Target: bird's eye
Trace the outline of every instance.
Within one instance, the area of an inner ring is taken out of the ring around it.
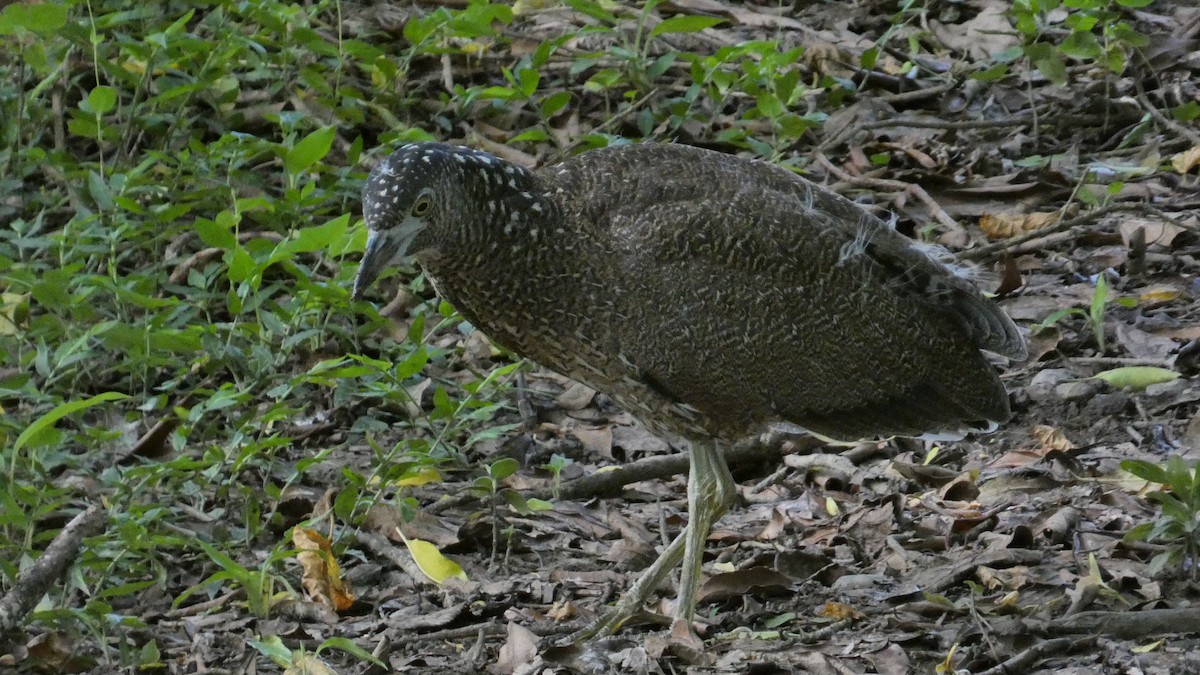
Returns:
[[[430,210],[432,203],[432,199],[428,196],[422,194],[414,203],[411,209],[412,215],[416,217],[422,217]]]

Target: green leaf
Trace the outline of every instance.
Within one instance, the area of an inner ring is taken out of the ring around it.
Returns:
[[[571,92],[563,90],[551,95],[545,98],[541,105],[541,113],[543,117],[548,118],[555,115],[564,109],[571,100]]]
[[[489,476],[496,481],[501,481],[514,474],[521,467],[518,461],[512,458],[503,458],[490,465],[487,469]]]
[[[1068,82],[1068,77],[1065,65],[1060,57],[1053,53],[1042,59],[1036,60],[1034,64],[1038,71],[1042,73],[1051,83],[1061,86]]]
[[[1096,286],[1090,306],[1090,317],[1093,322],[1099,322],[1103,320],[1106,305],[1108,300],[1108,283],[1105,275],[1101,274],[1097,276]]]
[[[652,39],[661,35],[671,33],[688,33],[697,32],[724,22],[723,18],[687,15],[678,15],[662,21],[651,30],[650,37]]]
[[[387,665],[359,646],[349,639],[344,637],[334,637],[326,640],[319,645],[315,651],[318,656],[323,650],[330,649],[336,649],[350,654],[362,660],[373,664],[384,670],[389,670]]]
[[[1143,460],[1123,460],[1120,464],[1121,468],[1137,477],[1150,482],[1160,484],[1164,484],[1168,482],[1166,469],[1157,465]]]
[[[521,515],[530,515],[532,512],[523,496],[515,490],[507,488],[500,491],[500,495],[511,508],[517,513]]]
[[[38,4],[17,2],[6,6],[0,14],[0,34],[14,34],[22,29],[33,32],[45,34],[56,31],[65,26],[68,16],[68,9],[66,3],[56,2],[36,3]]]
[[[1124,542],[1146,541],[1154,525],[1148,522],[1137,525],[1127,531],[1123,538]]]
[[[117,90],[111,86],[103,85],[99,85],[92,89],[87,98],[87,101],[90,111],[97,115],[103,115],[109,112],[115,107],[117,99]]]
[[[292,664],[292,651],[284,645],[282,641],[278,636],[270,635],[261,640],[250,640],[249,644],[261,654],[269,658],[282,668],[289,668]]]
[[[285,156],[285,168],[289,174],[297,174],[305,171],[329,154],[337,129],[333,126],[327,126],[312,132],[290,149]]]
[[[1071,33],[1059,46],[1060,51],[1067,56],[1079,59],[1093,60],[1098,58],[1102,53],[1102,49],[1094,35],[1088,32],[1077,31]]]
[[[105,392],[84,400],[67,402],[57,406],[30,424],[17,438],[12,448],[13,452],[19,451],[29,440],[44,430],[52,427],[57,421],[70,414],[110,401],[126,399],[128,395],[117,392]]]
[[[615,24],[618,20],[616,16],[601,6],[599,3],[592,0],[567,0],[566,4],[575,10],[600,21],[611,24]]]
[[[213,220],[203,219],[196,219],[195,228],[199,237],[206,246],[227,250],[234,248],[237,244],[237,238],[228,226]]]
[[[88,191],[98,208],[103,211],[112,211],[115,207],[115,202],[107,181],[96,171],[89,171],[88,176]]]

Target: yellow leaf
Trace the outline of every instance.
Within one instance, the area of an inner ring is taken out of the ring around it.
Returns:
[[[1142,654],[1154,651],[1160,648],[1165,642],[1165,638],[1149,644],[1135,647],[1131,651],[1134,653]]]
[[[434,544],[423,540],[406,538],[397,528],[397,530],[421,571],[432,581],[439,585],[453,577],[467,582],[468,578],[459,564],[443,556]]]
[[[935,667],[935,672],[939,674],[948,673],[954,673],[955,671],[952,660],[958,646],[957,641],[951,648],[943,661]]]
[[[826,497],[825,504],[825,509],[829,516],[836,516],[840,514],[840,510],[835,500],[831,497]]]
[[[940,446],[936,445],[933,445],[928,452],[925,457],[922,463],[924,465],[929,465],[938,455],[940,451]]]
[[[430,467],[420,468],[415,474],[407,476],[396,481],[396,486],[417,487],[431,483],[437,483],[442,481],[442,477],[438,471]]]
[[[16,335],[18,328],[18,324],[22,322],[18,317],[18,311],[25,303],[28,296],[24,294],[18,294],[5,292],[0,294],[0,335]],[[28,316],[28,307],[21,314]]]
[[[1179,378],[1181,374],[1168,369],[1145,366],[1132,366],[1113,369],[1096,374],[1094,378],[1102,380],[1119,389],[1129,387],[1135,390],[1140,391],[1153,384],[1168,382]]]
[[[1169,302],[1177,299],[1182,296],[1182,290],[1173,287],[1165,286],[1148,288],[1139,294],[1139,302],[1147,303],[1150,302]]]

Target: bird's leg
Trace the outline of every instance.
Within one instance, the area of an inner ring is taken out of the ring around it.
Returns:
[[[690,623],[694,617],[696,600],[706,540],[711,531],[712,524],[722,516],[732,503],[736,495],[734,481],[717,442],[692,442],[689,447],[690,467],[688,486],[689,510],[689,521],[684,533],[687,538],[685,545],[679,590],[674,615]]]
[[[681,579],[680,591],[674,614],[690,622],[694,614],[696,595],[705,542],[713,522],[722,515],[732,502],[735,495],[732,477],[717,444],[713,442],[708,444],[693,443],[689,445],[690,468],[688,485],[689,521],[684,531],[679,534],[659,557],[611,607],[582,629],[567,637],[564,643],[569,644],[612,633],[644,606],[646,601],[669,572],[683,559],[685,563]]]

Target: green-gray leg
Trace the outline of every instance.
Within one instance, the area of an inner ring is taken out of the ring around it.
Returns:
[[[689,449],[690,469],[688,486],[689,508],[689,523],[684,533],[687,537],[684,553],[679,592],[674,614],[690,624],[693,619],[706,541],[713,524],[726,512],[736,496],[734,481],[717,443],[692,443]]]
[[[666,576],[682,559],[684,563],[679,594],[673,615],[690,622],[693,618],[705,543],[712,525],[730,506],[735,496],[735,489],[732,477],[720,451],[720,447],[715,443],[693,443],[689,445],[690,468],[688,485],[689,521],[684,531],[677,536],[660,556],[619,599],[616,604],[604,612],[594,621],[566,639],[565,643],[574,643],[594,637],[613,633],[627,620],[641,609]]]

